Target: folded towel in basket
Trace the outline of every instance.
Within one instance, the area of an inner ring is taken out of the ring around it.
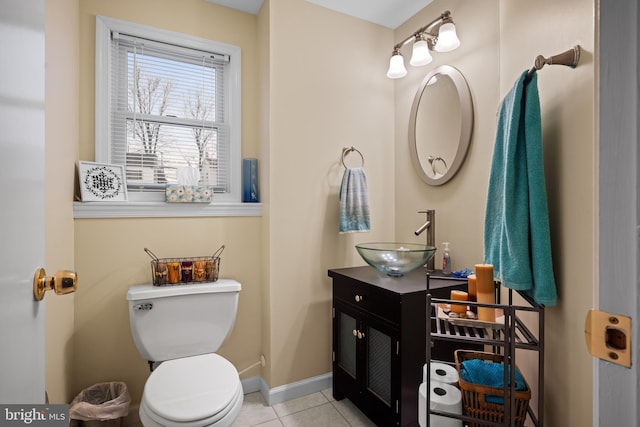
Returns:
[[[462,362],[460,375],[463,380],[470,383],[490,387],[504,389],[504,364],[496,362],[488,362],[481,359],[470,359]],[[516,367],[515,376],[515,391],[526,391],[527,387],[523,377],[519,370]],[[503,404],[504,400],[502,396],[486,395],[485,400],[489,403]],[[510,366],[507,374],[510,376]]]
[[[339,233],[360,232],[366,232],[370,230],[370,218],[368,200],[368,192],[366,178],[363,168],[346,168],[343,177],[340,190],[340,218]]]

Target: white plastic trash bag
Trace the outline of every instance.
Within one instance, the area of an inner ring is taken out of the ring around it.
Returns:
[[[117,419],[128,415],[131,398],[126,385],[124,382],[110,382],[108,383],[99,383],[85,389],[74,398],[70,405],[70,418],[77,420],[88,421],[97,420],[101,421]]]

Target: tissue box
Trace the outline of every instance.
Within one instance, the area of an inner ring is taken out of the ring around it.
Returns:
[[[212,200],[213,192],[210,187],[206,186],[189,185],[171,184],[167,184],[165,192],[165,201],[168,203],[210,203]]]

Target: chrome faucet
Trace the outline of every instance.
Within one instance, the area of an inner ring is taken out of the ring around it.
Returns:
[[[425,211],[419,211],[418,213],[426,213],[426,222],[417,229],[414,233],[417,237],[421,234],[427,229],[426,238],[426,246],[435,246],[435,210],[427,210]],[[433,257],[427,262],[426,267],[428,271],[434,271],[434,259]]]

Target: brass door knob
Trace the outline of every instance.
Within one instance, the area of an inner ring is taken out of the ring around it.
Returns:
[[[70,293],[75,292],[77,288],[77,275],[74,271],[66,270],[59,271],[53,276],[47,277],[45,269],[39,268],[34,275],[33,286],[34,299],[37,301],[41,301],[44,297],[46,291],[53,290],[58,295],[64,295]]]

